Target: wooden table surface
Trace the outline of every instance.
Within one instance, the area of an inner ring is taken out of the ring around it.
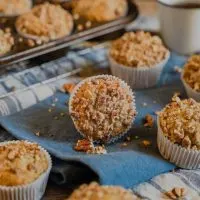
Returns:
[[[74,190],[72,189],[76,186],[66,185],[68,184],[60,186],[55,184],[51,182],[49,182],[47,188],[46,193],[44,196],[43,200],[63,200]],[[139,7],[140,13],[142,13],[144,15],[155,15],[156,11],[156,0],[135,0],[135,1]]]

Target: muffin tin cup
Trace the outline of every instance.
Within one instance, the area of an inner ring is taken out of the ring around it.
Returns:
[[[144,67],[136,68],[130,67],[117,63],[110,55],[108,56],[110,65],[111,71],[113,75],[118,77],[122,79],[128,83],[132,89],[141,89],[148,88],[152,87],[156,85],[159,79],[164,66],[165,66],[168,61],[170,57],[170,53],[169,51],[166,57],[163,61],[156,65],[151,67]]]
[[[36,180],[32,183],[26,185],[14,186],[0,186],[0,200],[40,200],[42,197],[45,191],[49,176],[52,166],[52,162],[51,158],[49,154],[46,150],[41,147],[39,147],[41,150],[45,155],[48,161],[48,169]],[[20,141],[8,141],[10,142],[6,142],[0,143],[0,147],[1,146],[9,144],[17,143]],[[31,143],[27,141],[27,142],[31,144]]]
[[[200,102],[200,92],[195,91],[194,89],[190,87],[191,86],[187,84],[183,77],[184,69],[181,75],[181,80],[185,88],[187,94],[189,98],[192,98],[198,102]]]
[[[77,92],[84,83],[88,81],[94,80],[98,78],[108,78],[112,77],[114,81],[115,80],[119,80],[122,86],[124,87],[128,87],[130,90],[130,94],[132,98],[132,105],[135,112],[136,110],[135,98],[134,94],[131,89],[125,82],[118,78],[114,76],[110,75],[97,75],[99,76],[95,76],[87,78],[82,81],[78,84],[76,86],[70,96],[69,103],[69,109],[70,115],[72,112],[72,103],[73,99]],[[128,126],[126,130],[117,136],[113,136],[106,141],[98,140],[92,140],[96,143],[103,143],[101,142],[108,144],[113,143],[120,139],[124,137],[131,128],[133,123],[134,123],[135,117],[136,116],[133,116],[132,123]],[[87,136],[81,131],[80,131],[76,123],[75,119],[71,116],[73,122],[75,126],[75,127],[80,134],[85,138]]]
[[[14,18],[23,14],[25,13],[15,14],[8,14],[0,13],[0,17],[4,17],[8,18],[6,17],[10,18]],[[33,6],[33,0],[29,0],[30,4],[29,9],[30,9],[30,11]]]
[[[158,131],[157,136],[157,140],[158,148],[160,152],[163,157],[164,158],[177,166],[181,168],[188,169],[199,169],[200,167],[200,151],[196,150],[190,150],[180,146],[177,144],[175,144],[168,139],[164,134],[160,126],[159,117],[158,117],[157,121]]]

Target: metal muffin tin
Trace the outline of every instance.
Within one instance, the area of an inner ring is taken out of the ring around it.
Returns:
[[[71,35],[67,36],[63,38],[52,41],[41,45],[35,46],[31,48],[26,44],[21,44],[19,41],[20,36],[17,33],[14,25],[17,17],[7,18],[7,23],[4,24],[0,23],[0,28],[10,27],[13,35],[15,39],[15,44],[12,50],[8,53],[0,57],[0,67],[3,67],[5,65],[12,64],[39,56],[65,48],[75,44],[101,36],[124,28],[128,24],[137,18],[138,14],[138,8],[132,0],[128,0],[128,11],[127,15],[118,19],[109,22],[101,23],[92,23],[91,28],[80,31],[80,33],[77,29],[78,24],[83,24],[88,20],[84,19],[74,20],[75,27]]]

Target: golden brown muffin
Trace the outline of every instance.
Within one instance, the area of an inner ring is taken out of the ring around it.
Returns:
[[[48,169],[48,161],[46,156],[42,150],[41,150],[37,144],[25,142],[26,141],[21,141],[14,143],[12,142],[4,145],[0,145],[0,185],[3,186],[15,186],[28,184],[33,182],[43,173]]]
[[[130,32],[126,33],[121,37],[113,42],[111,47],[110,50],[110,54],[111,58],[115,60],[118,63],[128,67],[134,67],[132,68],[141,67],[153,67],[165,59],[169,53],[169,52],[164,46],[161,39],[157,36],[153,36],[148,32],[138,31],[140,32],[133,33],[135,32]]]
[[[134,101],[131,90],[127,85],[123,85],[121,80],[113,76],[97,76],[87,80],[81,85],[75,93],[70,102],[71,109],[70,113],[73,119],[74,123],[76,127],[84,136],[93,140],[100,140],[104,142],[119,136],[123,133],[127,131],[131,125],[136,114],[134,105]]]
[[[198,92],[200,92],[200,55],[194,55],[190,57],[187,62],[184,66],[183,77],[186,83],[193,89]]]
[[[125,190],[124,188],[117,186],[101,186],[94,182],[87,185],[85,184],[81,186],[76,190],[72,193],[72,194],[67,200],[108,200],[140,200],[129,190]]]
[[[14,16],[22,14],[29,11],[31,9],[32,5],[32,0],[0,0],[0,15],[10,16]]]
[[[45,41],[61,38],[70,34],[73,28],[73,20],[71,14],[67,11],[63,9],[60,5],[56,5],[48,3],[45,3],[34,7],[30,12],[23,15],[18,18],[16,23],[16,27],[19,33],[23,35],[24,36],[30,37],[33,39],[41,39]]]
[[[200,103],[198,103],[194,100],[192,99],[180,100],[180,98],[174,95],[172,103],[171,103],[164,108],[159,114],[159,119],[161,128],[164,135],[172,142],[180,145],[188,149],[200,150]]]
[[[1,56],[10,51],[14,43],[14,40],[12,36],[11,37],[11,33],[7,33],[0,29],[0,56]]]
[[[118,18],[126,15],[128,9],[128,5],[126,0],[81,0],[76,0],[73,6],[73,13],[76,14],[77,14],[89,20],[94,21],[101,22],[114,20]]]

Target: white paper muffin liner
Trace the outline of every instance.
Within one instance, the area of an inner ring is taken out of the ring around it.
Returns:
[[[198,102],[200,102],[200,92],[195,91],[194,89],[190,87],[191,86],[187,84],[183,77],[184,73],[184,71],[183,69],[181,76],[181,80],[185,88],[187,94],[189,98],[192,98]]]
[[[177,144],[175,144],[168,139],[164,134],[160,126],[159,118],[158,116],[157,123],[158,129],[157,140],[158,148],[161,154],[165,159],[170,161],[172,163],[181,168],[188,169],[199,169],[200,167],[200,151],[196,150],[192,150],[184,148]]]
[[[74,97],[79,89],[85,82],[97,79],[98,78],[113,78],[113,80],[116,80],[120,81],[122,87],[127,88],[129,88],[130,92],[130,96],[132,97],[132,106],[135,112],[136,112],[136,108],[134,92],[131,89],[125,82],[117,77],[110,75],[99,75],[97,76],[93,76],[85,79],[78,84],[76,86],[70,96],[69,103],[69,111],[70,115],[72,112],[72,102]],[[105,143],[110,144],[108,143],[113,143],[118,140],[125,136],[127,133],[131,128],[134,122],[135,118],[135,116],[133,116],[132,123],[128,126],[126,130],[117,136],[113,136],[107,141],[102,141]],[[81,135],[81,136],[86,137],[86,135],[82,132],[81,132],[76,124],[75,120],[74,119],[71,115],[71,117],[75,126],[75,127],[77,130]],[[94,142],[98,143],[103,142],[100,140],[95,140]]]
[[[151,67],[145,67],[135,68],[126,66],[118,63],[112,58],[110,54],[108,55],[111,71],[113,75],[118,77],[122,79],[133,89],[142,89],[152,87],[156,85],[159,79],[164,66],[165,66],[168,61],[170,57],[170,53],[169,51],[166,57],[163,61],[156,65]]]
[[[10,17],[8,18],[16,17],[22,14],[9,14],[0,13],[0,17]],[[33,0],[29,0],[30,4],[29,8],[31,9],[33,6]],[[21,13],[23,14],[25,13]],[[9,1],[10,0],[8,0],[8,1]]]
[[[39,147],[46,157],[48,162],[48,169],[42,174],[41,174],[39,178],[32,183],[26,185],[14,186],[0,186],[0,200],[40,200],[42,197],[45,191],[47,184],[49,176],[52,166],[52,162],[51,158],[49,154],[46,150],[39,146]],[[19,141],[10,141],[8,142],[4,142],[0,143],[0,146],[21,142]],[[31,144],[30,142],[26,141],[26,142]]]

